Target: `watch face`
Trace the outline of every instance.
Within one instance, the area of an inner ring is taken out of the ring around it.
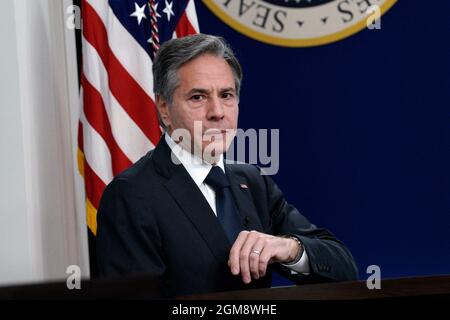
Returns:
[[[338,41],[367,28],[371,30],[370,26],[374,21],[378,21],[382,15],[395,4],[396,0],[250,0],[246,1],[240,0],[203,0],[206,6],[212,11],[225,23],[236,30],[252,38],[269,44],[296,47],[316,46]]]

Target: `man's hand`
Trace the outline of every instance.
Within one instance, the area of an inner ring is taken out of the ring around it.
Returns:
[[[258,279],[265,275],[268,265],[275,262],[284,263],[290,263],[297,257],[302,249],[298,242],[290,238],[278,237],[254,231],[241,231],[231,249],[228,264],[233,275],[241,274],[243,282],[247,284],[251,282],[251,279]]]

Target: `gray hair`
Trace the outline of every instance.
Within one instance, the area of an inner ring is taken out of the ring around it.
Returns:
[[[173,101],[173,94],[179,83],[178,71],[183,65],[196,58],[204,54],[210,54],[224,59],[229,65],[232,71],[235,81],[236,93],[239,98],[240,89],[242,78],[242,69],[232,50],[223,38],[211,35],[200,34],[169,40],[162,45],[155,57],[153,67],[154,93],[159,95],[163,98],[171,105]]]

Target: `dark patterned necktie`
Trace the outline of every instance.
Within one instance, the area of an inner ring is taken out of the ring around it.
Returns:
[[[239,232],[243,230],[243,224],[239,216],[233,195],[232,194],[229,181],[222,169],[217,166],[213,166],[205,180],[205,183],[211,187],[216,192],[216,206],[217,216],[231,244],[233,244],[237,237]]]

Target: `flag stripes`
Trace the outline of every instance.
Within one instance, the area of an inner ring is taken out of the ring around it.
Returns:
[[[96,234],[96,214],[103,191],[113,177],[130,166],[149,151],[153,149],[160,139],[161,133],[154,101],[152,67],[152,58],[155,54],[153,41],[157,39],[161,43],[173,37],[182,37],[200,32],[196,14],[194,0],[150,0],[82,0],[83,29],[82,34],[82,67],[81,78],[83,106],[81,110],[78,137],[78,159],[79,171],[84,176],[86,195],[87,223],[91,233]],[[151,1],[153,9],[149,6]]]

